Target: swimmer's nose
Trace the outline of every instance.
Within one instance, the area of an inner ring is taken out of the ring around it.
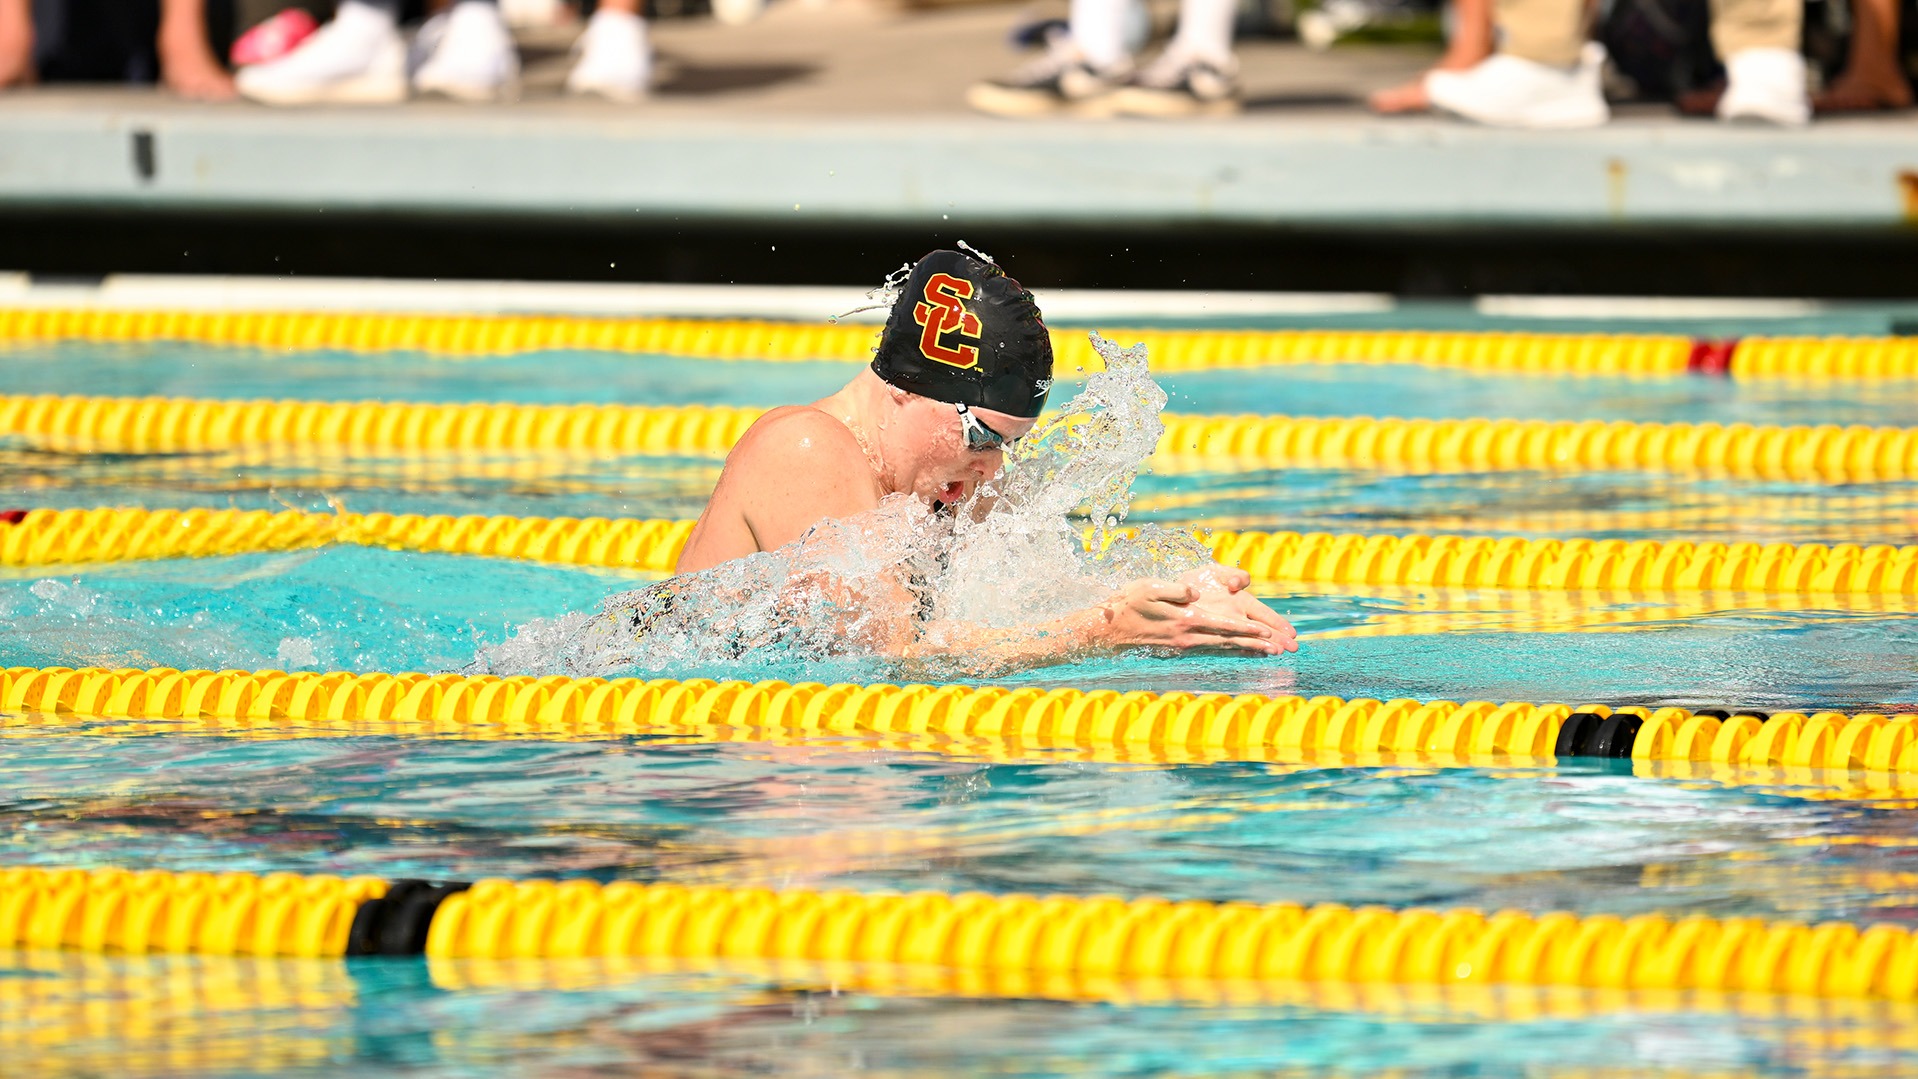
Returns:
[[[983,478],[989,478],[1001,469],[1003,462],[1003,451],[994,449],[975,454],[970,462],[971,469]]]

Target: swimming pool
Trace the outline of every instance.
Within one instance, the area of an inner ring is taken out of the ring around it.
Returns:
[[[833,891],[1055,896],[1057,918],[1084,927],[1120,916],[1056,896],[1167,900],[1125,925],[1196,924],[1259,904],[1296,904],[1343,928],[1333,905],[1387,908],[1280,977],[1094,977],[1083,954],[1056,977],[791,961],[770,944],[702,957],[570,956],[537,930],[520,951],[446,945],[430,956],[339,959],[23,948],[0,954],[0,1035],[7,1057],[43,1074],[297,1074],[375,1069],[434,1074],[771,1071],[794,1074],[1909,1074],[1918,1064],[1911,1004],[1874,982],[1863,994],[1777,993],[1702,988],[1570,969],[1563,984],[1486,981],[1449,965],[1440,985],[1326,957],[1435,932],[1405,911],[1471,908],[1634,928],[1693,918],[1912,926],[1913,783],[1897,767],[1836,769],[1838,725],[1784,714],[1914,712],[1912,595],[1900,586],[1774,586],[1626,588],[1619,571],[1502,585],[1383,559],[1370,582],[1262,578],[1257,587],[1300,627],[1304,649],[1286,661],[1130,656],[1009,674],[966,718],[873,690],[858,721],[836,726],[826,699],[747,685],[898,681],[868,659],[744,658],[665,671],[688,689],[637,727],[550,700],[488,725],[472,681],[306,692],[293,682],[186,679],[168,715],[161,671],[451,671],[522,623],[589,606],[649,575],[587,559],[395,548],[390,536],[277,547],[236,525],[227,554],[62,563],[52,543],[0,570],[10,713],[0,746],[7,793],[0,865],[442,880],[597,881],[702,889],[706,904],[788,902]],[[1159,460],[1134,490],[1134,521],[1233,531],[1898,547],[1913,534],[1914,478],[1878,459],[1879,473],[1556,463],[1552,468],[1303,467],[1257,455],[1204,453]],[[196,445],[90,446],[16,428],[0,436],[0,509],[193,508],[559,520],[692,517],[716,474],[716,452],[688,441],[651,453],[526,437],[487,449],[329,438],[248,441],[236,419]],[[842,360],[720,360],[580,350],[440,357],[138,341],[25,343],[0,352],[9,393],[247,401],[763,406],[827,393],[850,370]],[[1918,411],[1918,382],[1500,373],[1369,362],[1172,370],[1162,377],[1175,413],[1904,427]],[[1667,708],[1763,715],[1727,759],[1596,759],[1522,750],[1516,727],[1595,702],[1679,731]],[[1251,699],[1326,701],[1317,720],[1229,721],[1226,708]],[[1190,695],[1117,721],[1108,690]],[[62,690],[32,668],[120,670]],[[1564,702],[1560,713],[1471,711],[1475,702]],[[1348,701],[1378,739],[1331,733]],[[1463,716],[1472,735],[1443,753],[1430,733]],[[1447,702],[1414,740],[1417,710],[1363,702]],[[475,698],[458,723],[423,719],[462,692]],[[144,684],[138,709],[99,703]],[[43,514],[10,526],[58,538]],[[1891,747],[1901,724],[1876,719],[1873,736]]]

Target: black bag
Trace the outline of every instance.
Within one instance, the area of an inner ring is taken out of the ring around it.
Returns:
[[[1722,82],[1725,73],[1710,44],[1710,0],[1611,0],[1600,18],[1596,37],[1606,47],[1615,70],[1631,81],[1639,99],[1666,100]],[[1809,64],[1827,83],[1841,72],[1847,60],[1853,23],[1849,0],[1806,0],[1801,46]],[[1901,0],[1900,59],[1908,79],[1918,80],[1918,0]]]
[[[1639,100],[1669,100],[1723,80],[1724,72],[1710,45],[1710,0],[1612,0],[1601,16],[1596,36],[1607,50],[1614,69],[1632,82]]]

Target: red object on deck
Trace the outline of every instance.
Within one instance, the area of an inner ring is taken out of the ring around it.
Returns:
[[[18,524],[23,522],[29,511],[22,509],[0,510],[0,521],[9,524]]]
[[[1693,343],[1687,366],[1687,372],[1714,375],[1729,375],[1738,343],[1736,339],[1720,341],[1697,340]]]
[[[318,29],[319,25],[312,15],[300,8],[295,7],[283,10],[245,32],[231,45],[230,58],[236,66],[264,63],[285,55],[291,51]]]

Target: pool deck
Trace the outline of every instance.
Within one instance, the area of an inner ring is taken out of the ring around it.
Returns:
[[[563,98],[557,89],[566,67],[565,35],[548,31],[527,42],[526,86],[518,103],[479,107],[424,100],[393,108],[273,110],[246,104],[203,105],[121,88],[44,87],[0,98],[0,210],[43,207],[298,212],[358,211],[745,222],[927,224],[1361,226],[1494,225],[1602,228],[1616,225],[1895,230],[1918,223],[1918,114],[1830,121],[1797,132],[1681,120],[1660,106],[1632,106],[1598,132],[1494,132],[1432,117],[1378,118],[1364,112],[1363,94],[1417,73],[1433,54],[1419,47],[1352,47],[1316,54],[1290,42],[1253,40],[1242,48],[1249,107],[1240,118],[1191,122],[1053,120],[1016,122],[970,114],[961,101],[965,85],[1018,63],[1004,40],[1021,9],[989,5],[904,14],[848,2],[820,8],[789,1],[746,28],[675,19],[655,27],[663,74],[658,95],[638,107]]]

